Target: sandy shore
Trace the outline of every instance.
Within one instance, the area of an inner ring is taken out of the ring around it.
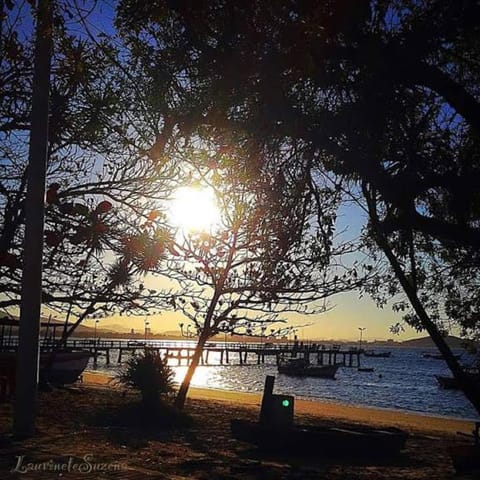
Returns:
[[[296,400],[296,422],[342,428],[355,423],[399,426],[410,432],[405,448],[396,455],[387,458],[359,457],[347,454],[331,457],[323,454],[321,449],[307,455],[285,452],[279,453],[262,451],[232,437],[230,419],[254,420],[258,418],[260,395],[227,391],[192,388],[185,409],[181,413],[166,405],[159,415],[152,415],[141,403],[138,393],[115,384],[112,376],[87,371],[84,375],[84,383],[39,394],[36,436],[19,442],[11,437],[14,404],[7,402],[0,403],[0,478],[50,480],[61,476],[67,480],[93,479],[106,480],[285,480],[450,480],[455,473],[448,449],[453,445],[464,445],[472,441],[453,433],[472,430],[471,422],[419,415],[403,412],[344,405],[328,402]],[[73,471],[59,474],[49,470],[24,473],[14,471],[20,457],[26,465],[86,465],[86,458],[90,465],[116,467],[88,474]]]
[[[324,419],[348,421],[368,424],[396,426],[407,430],[454,434],[458,432],[468,433],[472,432],[474,426],[473,422],[459,419],[418,414],[403,411],[368,407],[364,406],[355,406],[323,401],[295,399],[295,415],[307,415]],[[213,401],[258,408],[261,401],[261,394],[192,387],[189,391],[189,398],[200,400],[209,400]],[[113,377],[103,373],[88,371],[83,376],[85,385],[112,385]]]

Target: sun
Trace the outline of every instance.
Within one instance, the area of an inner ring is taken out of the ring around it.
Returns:
[[[181,187],[175,193],[170,208],[170,219],[173,224],[177,226],[186,233],[190,232],[211,230],[220,221],[220,213],[213,190],[208,188],[194,187]]]

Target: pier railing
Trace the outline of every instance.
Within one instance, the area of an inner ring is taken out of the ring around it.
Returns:
[[[354,348],[343,349],[339,346],[332,346],[315,343],[291,342],[278,343],[260,342],[228,342],[210,341],[205,345],[201,359],[201,364],[210,364],[210,354],[216,353],[216,363],[221,365],[228,364],[233,357],[237,358],[240,365],[246,365],[253,355],[257,364],[265,363],[265,358],[275,357],[277,364],[282,357],[303,358],[321,365],[325,364],[329,365],[338,364],[349,367],[359,367],[361,350]],[[110,364],[112,351],[117,353],[117,362],[121,363],[126,354],[132,354],[145,349],[154,350],[170,359],[175,359],[180,366],[184,360],[189,364],[194,353],[196,342],[192,340],[179,341],[171,340],[149,340],[97,339],[73,338],[66,341],[64,346],[68,349],[77,350],[87,350],[91,352],[95,362],[99,356],[104,356],[107,364]],[[42,349],[47,350],[55,348],[55,338],[45,338],[42,342]],[[3,344],[1,348],[13,350],[18,346],[17,338],[11,338],[8,344]]]

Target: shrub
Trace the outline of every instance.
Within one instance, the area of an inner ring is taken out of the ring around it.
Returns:
[[[144,405],[148,408],[153,408],[157,407],[161,396],[167,395],[174,390],[173,385],[174,371],[167,365],[167,359],[162,358],[157,352],[150,350],[146,350],[142,353],[130,357],[118,375],[119,382],[136,390],[140,391]]]

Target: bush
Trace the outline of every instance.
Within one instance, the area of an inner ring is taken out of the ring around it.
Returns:
[[[144,405],[148,408],[153,408],[157,407],[161,396],[164,396],[174,391],[173,384],[174,373],[167,363],[167,359],[162,358],[157,352],[150,350],[145,350],[143,353],[131,356],[117,377],[120,383],[126,386],[134,389],[140,391]]]

